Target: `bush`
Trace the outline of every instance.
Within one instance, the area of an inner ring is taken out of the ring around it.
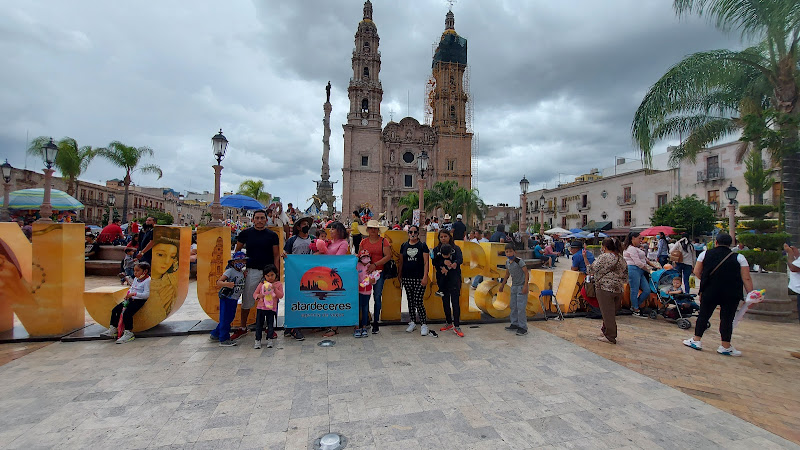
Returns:
[[[782,259],[781,253],[772,251],[745,250],[738,252],[746,258],[751,267],[756,264],[760,266],[763,270],[779,271],[778,264]]]
[[[744,227],[748,229],[755,230],[762,233],[772,231],[776,229],[778,225],[778,220],[760,219],[749,221],[741,221],[740,224]]]
[[[756,219],[763,218],[767,214],[773,211],[774,207],[771,205],[748,205],[739,207],[741,213],[749,217]]]
[[[765,250],[782,250],[784,244],[789,238],[791,234],[784,232],[780,233],[760,234],[741,233],[736,236],[739,241],[743,243],[752,250],[758,248]],[[778,256],[780,256],[780,252],[777,252]]]

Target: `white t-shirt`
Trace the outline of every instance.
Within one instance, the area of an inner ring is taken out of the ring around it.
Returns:
[[[740,267],[749,267],[749,264],[744,256],[738,253],[736,258],[738,263],[739,263]],[[704,251],[698,256],[697,261],[698,263],[704,261],[704,256],[705,258],[706,251]]]
[[[789,283],[788,287],[795,293],[800,294],[800,272],[795,272],[789,271]],[[800,267],[800,257],[791,263],[796,267]]]

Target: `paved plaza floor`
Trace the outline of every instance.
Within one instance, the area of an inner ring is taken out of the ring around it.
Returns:
[[[404,449],[427,448],[696,448],[800,448],[767,431],[545,331],[532,327],[528,336],[519,337],[505,330],[502,323],[466,328],[465,338],[443,332],[438,339],[405,332],[403,326],[383,327],[379,335],[361,339],[338,335],[334,347],[322,348],[312,338],[302,343],[278,338],[276,348],[254,350],[252,332],[236,348],[222,348],[202,335],[142,339],[121,346],[109,341],[54,343],[0,367],[0,446],[6,448],[310,448],[313,440],[329,432],[342,433],[348,440],[347,448]]]

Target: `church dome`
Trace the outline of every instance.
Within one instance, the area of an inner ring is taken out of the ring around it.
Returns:
[[[438,62],[456,63],[466,65],[467,63],[467,39],[458,35],[454,28],[454,16],[452,11],[448,11],[445,22],[446,26],[435,52],[432,65],[434,65]]]

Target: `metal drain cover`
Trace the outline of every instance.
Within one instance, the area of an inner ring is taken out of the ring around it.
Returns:
[[[337,433],[329,433],[314,441],[314,449],[319,450],[337,450],[344,449],[347,443],[347,441],[345,437]]]
[[[332,340],[328,339],[325,339],[321,341],[316,344],[321,347],[330,347],[335,346],[336,342]]]

